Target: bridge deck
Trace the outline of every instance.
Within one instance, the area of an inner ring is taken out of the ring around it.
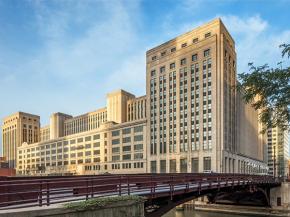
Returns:
[[[84,200],[91,198],[127,195],[138,195],[143,196],[150,200],[155,198],[168,197],[172,198],[176,195],[192,192],[199,192],[205,190],[223,188],[231,186],[238,186],[256,184],[273,184],[277,182],[273,177],[256,175],[228,174],[138,174],[134,175],[113,175],[58,177],[42,177],[32,178],[28,177],[14,178],[10,178],[0,181],[0,213],[12,209],[17,209],[29,207],[36,207],[49,206],[55,204],[61,204],[66,202]]]

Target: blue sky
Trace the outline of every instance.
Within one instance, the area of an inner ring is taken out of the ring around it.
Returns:
[[[151,48],[216,17],[220,16],[235,40],[238,59],[238,72],[247,71],[247,63],[253,61],[258,64],[268,63],[274,66],[281,58],[278,45],[282,43],[290,43],[290,0],[178,0],[127,0],[122,1],[104,0],[0,0],[0,119],[16,111],[23,111],[40,115],[42,125],[48,124],[50,114],[59,111],[74,115],[81,114],[105,106],[105,96],[107,92],[121,88],[129,91],[137,95],[145,95],[145,51]]]

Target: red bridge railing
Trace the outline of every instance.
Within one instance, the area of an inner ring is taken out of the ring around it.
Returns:
[[[269,176],[230,174],[180,174],[143,174],[121,175],[78,176],[56,177],[18,177],[0,181],[0,209],[11,209],[38,206],[48,206],[52,204],[68,202],[80,200],[86,200],[90,198],[127,195],[139,195],[147,197],[149,199],[166,196],[174,197],[174,195],[197,191],[201,192],[202,190],[242,185],[255,184],[277,183],[277,180]]]

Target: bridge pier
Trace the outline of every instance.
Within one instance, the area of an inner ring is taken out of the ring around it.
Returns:
[[[290,183],[288,182],[284,182],[280,184],[282,185],[281,186],[273,188],[270,191],[270,203],[272,207],[273,208],[277,208],[286,209],[290,210]]]

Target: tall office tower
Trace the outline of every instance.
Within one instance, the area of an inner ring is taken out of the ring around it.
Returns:
[[[3,154],[6,158],[9,164],[9,168],[16,168],[16,163],[17,147],[21,146],[23,142],[24,143],[31,144],[39,141],[40,129],[40,118],[39,116],[22,112],[18,112],[11,115],[5,118],[4,117],[2,128],[2,136]]]
[[[268,149],[268,159],[269,173],[270,175],[274,175],[277,177],[281,177],[288,176],[289,168],[288,169],[289,149],[289,135],[287,130],[285,131],[281,130],[278,126],[274,128],[268,129],[267,135]]]
[[[249,168],[256,167],[265,169],[263,162],[243,155],[239,152],[237,138],[237,111],[236,92],[234,88],[236,81],[236,62],[235,43],[231,36],[220,19],[216,19],[206,24],[156,47],[148,51],[146,57],[146,83],[148,124],[147,139],[149,147],[147,155],[149,172],[207,172],[211,171],[218,172],[241,172],[241,161],[245,162],[247,172],[253,171]]]

